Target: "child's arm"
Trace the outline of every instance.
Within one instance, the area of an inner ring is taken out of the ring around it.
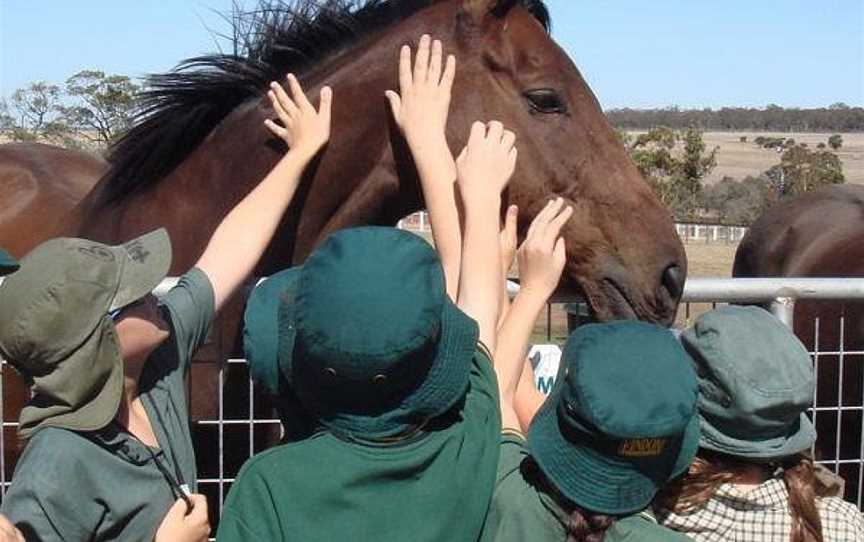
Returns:
[[[508,274],[515,258],[517,246],[517,227],[518,207],[515,205],[510,205],[506,213],[504,226],[500,233],[501,258],[502,266],[502,282],[500,292],[498,328],[502,325],[510,306],[510,301],[509,294],[507,290]]]
[[[329,139],[332,95],[330,87],[322,87],[318,112],[309,102],[295,77],[289,74],[287,78],[292,97],[277,83],[273,82],[268,95],[283,127],[269,120],[264,121],[268,129],[288,144],[289,150],[264,179],[229,212],[217,228],[196,265],[207,275],[213,287],[217,311],[251,272],[269,243],[294,194],[304,169]]]
[[[412,71],[410,47],[406,45],[401,50],[399,66],[400,93],[386,91],[396,123],[406,140],[416,165],[428,212],[434,241],[440,256],[445,276],[448,295],[455,300],[457,296],[461,255],[461,236],[456,197],[456,166],[445,137],[445,130],[456,64],[454,55],[448,56],[442,72],[443,48],[441,42],[436,40],[430,44],[431,38],[425,34],[421,39]]]
[[[560,236],[561,229],[572,214],[572,207],[564,207],[563,199],[559,198],[548,203],[531,224],[525,240],[518,253],[521,287],[498,334],[498,341],[493,360],[498,380],[503,427],[521,427],[514,405],[517,387],[523,371],[526,349],[531,332],[538,316],[557,285],[566,261],[564,240]]]
[[[537,388],[535,381],[535,374],[530,359],[526,358],[523,367],[515,393],[513,406],[522,432],[526,435],[533,419],[539,409],[545,401],[546,397]]]
[[[501,203],[501,192],[513,174],[517,156],[514,133],[505,130],[500,122],[492,121],[488,125],[478,122],[473,124],[468,143],[457,160],[457,180],[465,211],[463,245],[458,295],[458,306],[478,323],[480,340],[494,356],[499,307],[499,298],[502,278],[499,239],[499,215]]]

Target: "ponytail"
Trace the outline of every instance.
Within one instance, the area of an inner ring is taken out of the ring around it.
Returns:
[[[567,542],[602,542],[605,536],[606,530],[615,522],[617,517],[592,513],[575,506],[569,514],[569,522],[567,526]]]
[[[799,454],[788,459],[783,465],[783,478],[789,497],[789,510],[792,521],[791,542],[823,542],[822,527],[819,512],[816,503],[816,498],[822,494],[825,488],[816,480],[813,462],[809,457]]]
[[[566,527],[567,535],[566,542],[602,542],[606,531],[618,518],[613,516],[598,514],[582,509],[564,496],[544,474],[534,459],[529,457],[522,465],[523,475],[529,484],[539,489],[551,498],[564,510],[568,512],[569,516]]]

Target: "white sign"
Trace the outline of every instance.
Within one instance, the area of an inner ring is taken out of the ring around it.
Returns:
[[[535,385],[544,395],[548,395],[551,391],[554,385],[558,370],[562,354],[562,350],[557,345],[551,344],[532,345],[528,355],[534,370],[535,381]]]

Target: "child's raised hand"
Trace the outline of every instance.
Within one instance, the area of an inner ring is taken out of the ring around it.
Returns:
[[[521,282],[521,292],[536,294],[545,300],[553,293],[559,282],[566,260],[566,250],[564,240],[560,235],[561,230],[572,215],[574,209],[570,206],[564,207],[564,200],[560,197],[549,202],[546,206],[535,218],[529,228],[525,240],[518,251],[519,270]]]
[[[457,159],[457,180],[464,200],[494,200],[505,187],[514,173],[517,156],[514,133],[505,129],[499,121],[492,121],[487,124],[475,122],[472,127],[468,143]]]
[[[502,276],[506,279],[509,271],[514,261],[517,249],[517,229],[518,207],[515,205],[510,205],[507,210],[505,217],[504,224],[499,235],[499,240],[501,252]]]
[[[388,89],[385,93],[390,103],[391,109],[396,123],[410,145],[414,146],[423,144],[426,138],[444,136],[451,97],[451,91],[455,75],[456,63],[454,55],[448,55],[445,65],[443,61],[443,46],[439,40],[432,41],[429,35],[422,35],[412,68],[411,49],[408,45],[403,46],[400,53],[399,72],[400,94]]]
[[[330,132],[332,97],[332,90],[327,85],[321,89],[319,107],[317,111],[308,100],[295,76],[290,73],[286,78],[291,94],[290,98],[281,84],[275,82],[271,83],[268,95],[274,110],[282,126],[269,119],[265,120],[265,124],[270,131],[285,142],[291,151],[300,152],[311,159],[329,140]]]

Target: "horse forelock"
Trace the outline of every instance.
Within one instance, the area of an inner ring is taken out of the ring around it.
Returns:
[[[287,73],[303,74],[329,57],[357,43],[363,38],[383,30],[442,0],[261,0],[257,8],[247,11],[236,9],[226,19],[232,27],[228,39],[233,51],[196,57],[183,61],[171,72],[148,76],[146,90],[139,95],[139,107],[132,126],[112,147],[108,159],[111,166],[103,178],[103,188],[99,203],[105,205],[118,201],[156,184],[178,167],[225,117],[244,102],[262,97],[270,81],[281,79]],[[521,6],[534,16],[548,33],[552,20],[543,0],[490,0],[489,14],[502,18],[514,7]]]

